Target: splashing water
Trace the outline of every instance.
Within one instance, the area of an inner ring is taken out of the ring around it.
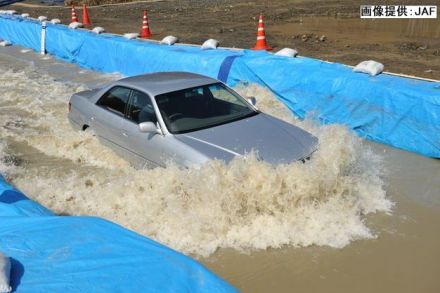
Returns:
[[[393,204],[386,198],[381,178],[382,168],[380,158],[362,145],[362,141],[345,128],[337,125],[319,126],[308,120],[299,122],[269,91],[255,85],[237,87],[238,92],[256,96],[261,110],[304,128],[320,138],[320,148],[306,164],[299,163],[275,166],[259,161],[254,157],[236,159],[228,164],[215,160],[197,169],[181,169],[174,165],[150,170],[136,170],[100,143],[90,134],[73,131],[67,120],[67,102],[71,94],[83,89],[82,85],[57,82],[51,76],[36,74],[32,68],[17,72],[0,68],[0,82],[3,86],[0,95],[0,135],[4,138],[0,148],[0,172],[7,175],[15,185],[35,200],[58,213],[77,215],[96,215],[116,222],[185,253],[207,257],[219,248],[232,248],[244,251],[271,247],[321,245],[343,247],[353,240],[376,237],[365,224],[363,215],[379,211],[389,212]],[[20,159],[22,164],[15,164],[7,157]]]

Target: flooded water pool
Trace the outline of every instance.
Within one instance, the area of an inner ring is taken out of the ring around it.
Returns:
[[[0,136],[0,172],[26,194],[59,214],[100,216],[116,222],[202,261],[205,265],[244,292],[289,292],[293,291],[358,292],[438,292],[440,285],[435,272],[440,272],[440,237],[437,231],[440,218],[440,162],[361,140],[341,125],[318,126],[310,120],[298,121],[265,89],[255,86],[239,86],[237,91],[256,96],[260,109],[307,129],[320,139],[321,147],[309,162],[273,167],[251,157],[226,164],[214,162],[198,169],[182,170],[173,165],[152,170],[136,170],[103,146],[89,133],[73,132],[66,118],[68,98],[75,92],[117,78],[117,75],[106,75],[84,70],[49,57],[44,57],[15,48],[1,48],[0,53]]]
[[[373,214],[367,218],[367,223],[377,235],[377,239],[356,241],[341,249],[314,246],[303,248],[292,248],[272,249],[264,251],[256,251],[247,255],[228,250],[220,252],[211,259],[206,259],[205,264],[246,292],[424,292],[439,292],[440,282],[437,277],[440,270],[440,237],[438,232],[440,220],[440,162],[402,151],[390,149],[381,145],[372,145],[375,152],[383,153],[384,162],[388,174],[385,179],[387,194],[395,204],[391,215],[381,214]]]

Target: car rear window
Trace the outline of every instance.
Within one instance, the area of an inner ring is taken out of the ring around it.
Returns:
[[[101,106],[119,115],[124,116],[125,111],[130,94],[131,89],[123,87],[118,86],[114,87],[108,91],[98,100],[97,105]]]

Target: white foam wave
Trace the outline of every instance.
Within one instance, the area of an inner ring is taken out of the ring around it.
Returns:
[[[115,168],[128,165],[125,161],[115,156],[110,150],[103,148],[93,136],[78,132],[73,132],[67,120],[68,100],[73,93],[86,89],[82,85],[62,83],[47,75],[41,75],[30,67],[23,71],[15,72],[11,70],[5,72],[0,75],[0,83],[3,84],[0,105],[2,109],[2,120],[3,124],[0,132],[1,136],[12,136],[14,140],[25,141],[31,146],[50,156],[61,157],[82,163],[109,168]]]
[[[72,131],[66,119],[68,98],[83,86],[57,82],[51,77],[34,74],[29,69],[24,72],[2,71],[0,77],[3,84],[0,102],[0,134],[7,140],[27,144],[38,151],[28,156],[28,163],[21,166],[0,164],[0,172],[4,172],[6,166],[15,170],[13,182],[31,197],[58,213],[78,215],[97,215],[117,222],[185,253],[206,256],[221,248],[231,248],[246,251],[271,247],[321,245],[343,247],[353,240],[375,237],[365,223],[364,215],[378,211],[390,211],[392,205],[386,197],[381,178],[382,169],[380,158],[363,145],[361,140],[344,127],[336,125],[319,126],[310,121],[299,121],[266,90],[254,85],[237,88],[241,93],[257,96],[259,109],[310,130],[320,139],[320,148],[309,162],[275,166],[258,161],[253,157],[233,160],[230,164],[214,161],[198,169],[180,169],[176,166],[151,170],[135,170],[89,135]],[[37,157],[51,160],[50,168],[34,163]]]

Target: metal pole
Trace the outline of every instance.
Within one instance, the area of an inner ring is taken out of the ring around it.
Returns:
[[[46,47],[45,43],[46,35],[46,28],[47,26],[46,21],[43,21],[42,23],[41,40],[41,49],[40,51],[41,55],[45,55],[46,53]]]

